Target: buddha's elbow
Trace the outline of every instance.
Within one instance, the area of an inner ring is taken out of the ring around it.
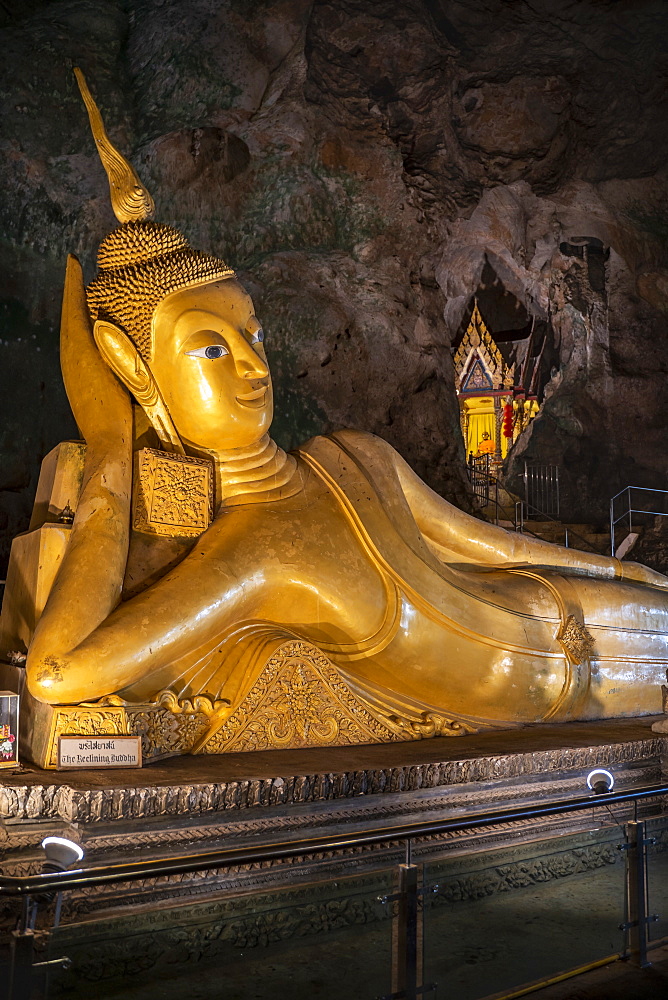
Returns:
[[[26,664],[26,679],[28,690],[32,696],[38,701],[49,704],[67,704],[79,700],[69,677],[66,662],[58,656],[33,654],[29,652]]]

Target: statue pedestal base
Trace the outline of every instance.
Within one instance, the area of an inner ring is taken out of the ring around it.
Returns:
[[[617,789],[662,781],[668,753],[668,737],[651,733],[652,718],[528,727],[520,731],[490,732],[456,740],[442,738],[402,743],[171,758],[140,770],[55,772],[26,768],[3,776],[0,797],[4,842],[3,872],[12,876],[38,871],[44,859],[39,844],[45,835],[67,836],[83,844],[86,865],[113,863],[130,858],[179,855],[229,846],[267,843],[368,829],[583,794],[588,771],[600,765],[614,772]],[[79,890],[64,897],[61,926],[51,931],[52,908],[41,906],[37,936],[51,956],[69,955],[80,995],[92,995],[98,982],[188,961],[201,954],[227,961],[225,949],[251,949],[274,939],[305,946],[330,926],[365,924],[388,917],[376,897],[392,891],[392,868],[404,860],[404,845],[386,842],[373,848],[157,880]],[[607,831],[589,811],[424,839],[413,844],[413,861],[427,863],[431,873],[455,864],[465,873],[478,866],[482,880],[490,864],[510,873],[499,891],[512,892],[535,875],[536,884],[616,863],[623,856],[607,842],[621,833],[616,825],[632,817],[632,806],[616,806]],[[559,852],[567,859],[554,870],[534,859],[543,839],[559,836]],[[12,903],[2,917],[8,929],[16,917]],[[464,882],[475,896],[477,883],[468,874]],[[352,906],[350,899],[368,900]]]
[[[261,630],[251,640],[259,650],[250,669],[241,658],[241,681],[235,684],[235,668],[232,664],[230,688],[236,692],[232,700],[211,701],[206,695],[180,701],[171,690],[161,691],[151,703],[133,704],[116,697],[75,705],[49,705],[35,701],[26,691],[22,699],[21,756],[48,770],[57,766],[58,738],[64,734],[98,738],[107,735],[140,735],[143,759],[147,764],[175,754],[212,755],[254,751],[364,745],[410,741],[446,734],[454,737],[477,731],[478,726],[462,719],[450,719],[426,706],[393,705],[389,693],[384,701],[367,697],[320,649],[279,629]],[[498,723],[502,728],[512,723]]]

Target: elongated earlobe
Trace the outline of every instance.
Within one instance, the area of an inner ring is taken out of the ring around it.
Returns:
[[[144,360],[131,340],[120,328],[107,321],[99,320],[94,323],[94,338],[101,355],[119,379],[128,389],[145,412],[165,450],[184,454],[184,449],[148,364]]]

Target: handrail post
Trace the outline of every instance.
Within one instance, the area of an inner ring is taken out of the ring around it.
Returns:
[[[12,932],[10,944],[10,964],[9,975],[8,1000],[29,1000],[32,994],[32,975],[34,948],[34,930],[30,928],[22,928]]]
[[[417,1000],[418,952],[418,866],[410,863],[399,865],[399,884],[397,917],[394,928],[394,938],[392,978],[392,996],[399,996],[408,1000]]]
[[[529,487],[528,483],[529,479],[528,474],[528,465],[526,461],[524,463],[524,474],[523,479],[524,477],[525,495],[525,499],[528,503],[529,495]]]
[[[627,892],[627,913],[626,920],[627,944],[630,961],[638,967],[643,968],[651,964],[647,958],[648,913],[647,880],[646,826],[645,821],[630,821],[627,825],[626,866]]]
[[[614,559],[615,553],[615,531],[614,510],[614,506],[615,496],[610,501],[610,535],[611,555]]]

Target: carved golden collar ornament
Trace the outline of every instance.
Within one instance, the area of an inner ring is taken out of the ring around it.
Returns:
[[[288,454],[266,434],[255,445],[242,449],[219,453],[217,468],[219,479],[218,487],[221,501],[227,506],[235,506],[249,501],[264,502],[296,494],[302,486],[295,457]]]
[[[134,474],[133,529],[146,533],[176,537],[198,536],[210,526],[214,516],[214,471],[218,472],[219,499],[226,506],[238,506],[245,503],[267,502],[295,494],[302,488],[295,458],[285,452],[266,434],[256,446],[223,454],[223,460],[214,465],[210,460],[145,448],[136,453]]]
[[[146,448],[136,453],[135,460],[133,519],[133,527],[136,531],[173,537],[182,536],[197,536],[207,529],[213,518],[213,480],[211,463],[204,460]]]

